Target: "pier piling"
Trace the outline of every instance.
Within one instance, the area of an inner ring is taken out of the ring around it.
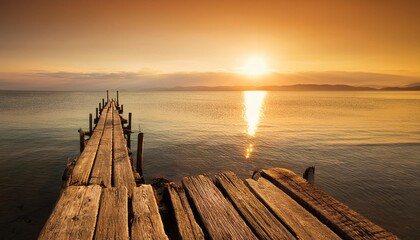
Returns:
[[[96,116],[94,124],[95,122],[95,125],[98,121],[99,117],[98,108],[96,108]]]
[[[82,153],[84,149],[85,145],[84,138],[85,134],[83,130],[81,128],[77,131],[79,132],[80,142],[80,153]]]
[[[119,92],[118,91],[116,92],[117,96],[117,101],[116,99],[117,103],[116,101],[117,104],[117,107],[119,107]]]
[[[93,131],[93,127],[92,123],[93,125],[92,113],[90,113],[89,116],[89,134],[91,135]]]
[[[141,131],[138,135],[137,152],[137,159],[136,168],[138,173],[140,174],[141,178],[143,178],[143,148],[144,144],[143,143],[144,135]]]

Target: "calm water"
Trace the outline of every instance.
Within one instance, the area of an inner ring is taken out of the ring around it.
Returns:
[[[213,174],[223,170],[234,170],[242,177],[249,177],[253,170],[278,166],[291,169],[300,174],[309,166],[316,165],[316,185],[380,225],[405,239],[420,239],[420,205],[420,92],[124,92],[119,95],[125,110],[133,112],[133,130],[145,132],[145,154],[144,171],[147,182],[160,175],[173,180],[180,180],[182,176],[202,173]],[[93,113],[104,93],[68,92],[0,92],[0,235],[0,239],[32,239],[36,237],[47,218],[59,194],[62,173],[68,160],[77,156],[79,149],[77,128],[88,129],[88,113]]]

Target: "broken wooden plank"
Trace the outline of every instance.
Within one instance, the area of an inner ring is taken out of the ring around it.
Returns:
[[[96,184],[101,185],[105,187],[112,187],[111,182],[113,150],[112,151],[113,143],[113,111],[111,106],[108,111],[102,114],[106,114],[105,126],[102,135],[97,152],[94,163],[91,173],[89,181],[90,184]]]
[[[162,221],[159,212],[157,202],[154,191],[151,185],[143,185],[134,189],[132,201],[133,213],[133,220],[131,230],[131,239],[135,240],[138,239],[168,239],[165,233]]]
[[[274,168],[262,171],[261,175],[269,180],[274,184],[281,189],[314,215],[341,237],[345,239],[398,239],[396,236],[380,227],[342,203],[326,193],[320,190],[301,177],[289,170],[282,168]]]
[[[252,191],[261,201],[265,203],[267,207],[293,231],[294,235],[298,237],[298,239],[311,239],[315,240],[320,239],[341,239],[330,229],[309,212],[305,209],[280,189],[264,178],[259,178],[258,181],[251,179],[245,179],[248,185]]]
[[[259,239],[296,239],[276,218],[252,193],[237,175],[230,171],[227,171],[220,174],[216,175],[216,181],[224,191],[229,199],[248,224]]]
[[[175,217],[180,239],[185,239],[183,240],[192,239],[198,239],[196,240],[204,239],[204,235],[202,230],[196,221],[191,208],[189,204],[184,190],[182,187],[171,184],[172,185],[168,185],[168,191],[172,207]]]
[[[129,239],[128,218],[128,198],[127,191],[125,187],[118,188],[105,188],[102,190],[101,203],[100,203],[98,219],[96,227],[95,235],[95,239]]]
[[[191,198],[207,233],[211,239],[257,239],[251,230],[246,224],[239,214],[228,200],[226,200],[222,194],[217,188],[208,176],[200,175],[198,176],[194,176],[184,177],[182,181],[184,187]]]
[[[104,109],[102,113],[94,131],[83,151],[77,161],[70,176],[69,185],[87,185],[89,181],[89,178],[97,151],[99,146],[99,143],[101,139],[103,130],[105,126],[106,114],[109,108],[111,103],[108,103]]]
[[[97,186],[70,186],[63,191],[54,209],[39,236],[38,239],[92,239],[96,222],[101,192],[101,187]]]
[[[113,119],[114,135],[114,140],[113,144],[114,152],[114,158],[113,162],[114,166],[113,171],[113,175],[114,185],[117,187],[121,186],[125,186],[128,191],[131,197],[133,190],[136,186],[136,184],[131,163],[123,130],[121,120],[115,105],[114,104],[112,110],[114,113]]]

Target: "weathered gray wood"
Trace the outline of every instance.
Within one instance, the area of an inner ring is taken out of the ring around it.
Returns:
[[[270,212],[252,193],[247,187],[242,180],[231,171],[227,171],[220,174],[216,175],[216,181],[224,191],[229,199],[248,224],[259,239],[296,239]]]
[[[138,239],[168,239],[165,233],[162,221],[160,216],[156,199],[154,191],[151,185],[143,185],[134,189],[132,202],[133,210],[133,219],[131,231],[131,239],[135,240]]]
[[[91,172],[94,161],[102,135],[103,130],[105,126],[106,114],[101,114],[100,118],[95,129],[95,130],[76,163],[70,178],[69,185],[87,185],[89,181],[89,177]],[[103,113],[106,113],[110,105],[109,103],[105,108]]]
[[[128,198],[127,191],[125,187],[121,187],[119,188],[105,188],[102,190],[102,194],[95,234],[95,239],[101,240],[102,239],[129,239],[128,218]]]
[[[143,143],[144,137],[144,135],[141,131],[139,134],[138,132],[138,137],[137,154],[137,162],[136,167],[137,171],[143,179],[143,149],[144,145]]]
[[[106,187],[112,187],[111,182],[112,167],[113,149],[112,151],[113,143],[113,112],[111,106],[108,111],[102,114],[106,114],[105,126],[102,135],[97,152],[91,174],[89,181],[90,184],[98,184],[102,185]]]
[[[101,188],[98,186],[70,186],[63,191],[55,207],[43,229],[37,239],[90,239],[93,237],[97,216],[100,196],[101,194]]]
[[[222,194],[217,188],[208,176],[201,175],[195,176],[184,177],[182,181],[184,187],[191,198],[203,224],[208,234],[211,239],[257,239],[250,229],[246,224],[239,214],[228,200],[226,200]]]
[[[182,187],[171,184],[168,187],[168,191],[170,198],[171,203],[174,213],[179,234],[180,239],[186,240],[189,239],[193,240],[196,239],[204,239],[204,235],[201,228],[197,223],[194,216],[191,208],[189,204],[184,190]]]
[[[128,150],[126,145],[126,141],[124,137],[123,130],[121,122],[120,117],[116,108],[113,104],[114,119],[113,117],[114,123],[114,140],[113,144],[114,152],[114,156],[113,165],[114,163],[113,173],[114,185],[117,187],[122,186],[126,187],[131,196],[136,185],[132,167],[130,162]]]
[[[86,192],[83,199],[80,209],[77,215],[72,218],[74,223],[70,233],[67,239],[71,240],[74,239],[92,239],[94,235],[95,229],[99,208],[100,199],[101,195],[102,188],[97,185],[86,186]]]
[[[263,170],[261,174],[263,177],[268,179],[285,192],[329,227],[341,237],[345,239],[398,239],[396,236],[373,223],[347,206],[337,200],[314,186],[301,177],[289,170],[281,168],[275,168],[267,170]]]
[[[306,210],[284,192],[267,180],[263,178],[259,178],[258,181],[251,179],[245,179],[250,188],[261,201],[265,203],[268,208],[291,229],[292,229],[295,235],[300,239],[311,239],[315,240],[322,239],[341,239],[331,230],[314,216]]]

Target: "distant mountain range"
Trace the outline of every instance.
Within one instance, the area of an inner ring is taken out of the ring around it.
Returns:
[[[302,84],[279,86],[218,86],[214,87],[204,86],[189,86],[183,87],[161,88],[151,88],[146,90],[155,91],[160,91],[158,90],[167,91],[233,91],[256,90],[279,91],[420,91],[420,83],[414,83],[409,85],[401,87],[390,87],[378,88],[343,85],[316,84]]]

